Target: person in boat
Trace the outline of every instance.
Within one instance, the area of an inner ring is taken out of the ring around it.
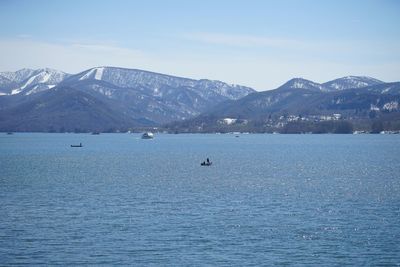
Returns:
[[[201,164],[201,166],[210,166],[212,164],[209,159],[208,157],[205,162],[204,160]]]

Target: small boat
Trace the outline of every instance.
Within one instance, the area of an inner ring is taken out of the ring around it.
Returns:
[[[82,143],[78,144],[80,145],[69,145],[72,147],[83,147]]]
[[[144,139],[153,139],[154,138],[154,134],[150,132],[147,132],[143,133],[143,134],[141,138]]]
[[[205,162],[204,160],[201,164],[201,166],[211,166],[212,164],[212,163],[209,159],[208,157]]]
[[[100,132],[93,132],[90,134],[95,135],[100,135]]]
[[[7,132],[7,135],[13,135],[13,132]]]

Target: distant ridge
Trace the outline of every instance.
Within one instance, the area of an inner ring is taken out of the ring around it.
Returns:
[[[362,88],[379,84],[383,84],[384,82],[371,77],[363,76],[348,76],[336,79],[321,84],[308,80],[301,78],[295,78],[290,80],[278,89],[305,89],[325,92],[338,91],[350,89]]]
[[[242,131],[261,132],[299,133],[312,132],[320,133],[331,132],[348,133],[355,129],[365,131],[380,132],[376,129],[400,131],[400,82],[386,83],[373,78],[361,76],[348,76],[321,84],[300,78],[294,78],[274,90],[254,93],[235,101],[227,101],[204,113],[197,117],[185,121],[168,124],[167,128],[173,132],[213,132],[217,131],[228,132]]]

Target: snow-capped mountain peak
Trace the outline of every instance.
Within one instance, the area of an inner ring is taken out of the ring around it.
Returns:
[[[338,91],[350,89],[364,88],[365,87],[381,84],[385,83],[374,78],[369,77],[365,76],[348,76],[340,78],[321,84],[301,78],[295,78],[290,80],[280,87],[280,89],[305,89],[315,91],[330,92],[334,91]]]
[[[293,78],[280,87],[280,89],[305,89],[315,91],[326,91],[326,89],[321,84],[308,80],[301,78]]]
[[[64,72],[48,68],[43,69],[34,70],[28,69],[24,69],[14,72],[7,72],[3,75],[5,73],[0,73],[1,76],[5,77],[9,77],[10,83],[8,86],[10,90],[8,94],[18,94],[22,92],[27,95],[52,88],[70,75],[65,73]],[[7,94],[6,92],[2,93]]]
[[[347,90],[345,89],[361,88],[369,86],[385,83],[381,81],[367,76],[347,76],[345,77],[340,78],[324,83],[323,85],[328,88],[329,88],[330,91]]]
[[[0,76],[4,77],[13,82],[18,83],[19,83],[27,79],[35,73],[35,70],[26,68],[13,72],[9,71],[5,72],[0,72]]]

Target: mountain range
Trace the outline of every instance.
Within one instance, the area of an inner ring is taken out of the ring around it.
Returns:
[[[399,109],[400,83],[387,83],[370,77],[356,76],[349,76],[322,83],[318,83],[300,78],[293,79],[274,90],[258,92],[249,87],[229,84],[219,81],[203,79],[197,80],[140,70],[114,67],[95,67],[76,74],[70,74],[51,69],[24,69],[14,72],[0,72],[0,131],[124,131],[128,129],[166,125],[167,129],[175,131],[212,131],[225,126],[242,129],[244,125],[260,124],[274,128],[282,127],[295,117],[308,120],[340,114],[341,119],[352,120],[373,119],[385,116],[396,122]]]
[[[370,77],[348,76],[321,84],[301,78],[292,79],[276,89],[267,91],[254,93],[235,101],[226,101],[197,117],[181,122],[169,123],[168,128],[172,131],[197,132],[232,131],[281,132],[287,128],[297,124],[295,132],[305,132],[307,128],[314,132],[315,125],[327,127],[328,123],[330,128],[325,131],[329,132],[341,122],[345,121],[353,123],[355,128],[370,131],[373,123],[380,122],[382,129],[391,129],[400,130],[400,82],[386,83]]]
[[[36,70],[24,69],[14,72],[0,72],[0,131],[46,131],[50,130],[81,131],[110,131],[126,129],[132,127],[154,126],[177,120],[182,120],[196,116],[222,102],[228,100],[236,100],[256,91],[248,87],[228,84],[223,82],[204,79],[198,80],[178,77],[141,70],[110,67],[97,67],[72,75],[57,70],[47,69],[40,69]],[[87,118],[89,110],[94,113],[92,117]],[[115,119],[110,122],[111,118],[102,116],[108,114]]]

